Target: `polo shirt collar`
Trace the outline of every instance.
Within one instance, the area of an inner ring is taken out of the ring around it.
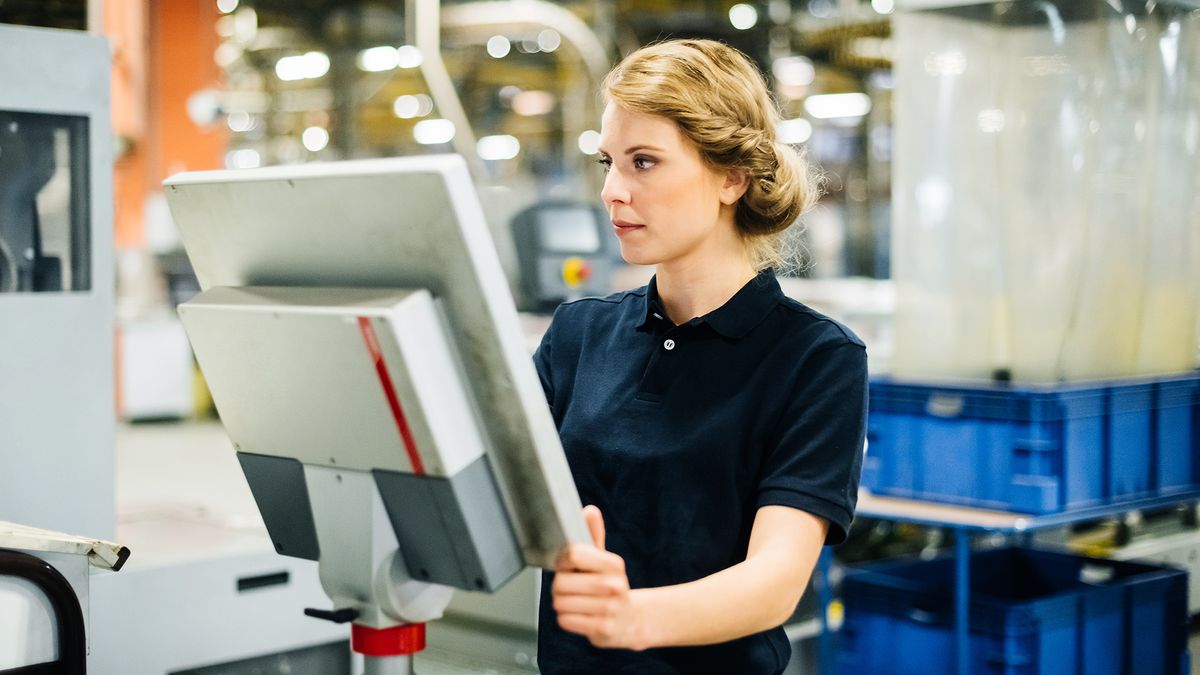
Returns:
[[[743,337],[763,319],[783,295],[773,270],[769,268],[760,272],[723,305],[700,318],[722,336],[735,339]],[[644,314],[642,322],[637,326],[638,331],[645,329],[657,320],[669,321],[657,290],[657,280],[655,276],[648,284],[644,298]]]

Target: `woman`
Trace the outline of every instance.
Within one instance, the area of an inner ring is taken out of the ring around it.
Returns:
[[[759,71],[741,52],[714,41],[684,40],[654,44],[627,57],[606,77],[600,156],[607,173],[602,194],[627,263],[655,266],[656,276],[645,288],[563,304],[534,356],[594,538],[594,546],[571,545],[543,580],[538,659],[542,673],[677,673],[768,674],[782,671],[791,653],[781,625],[796,608],[822,545],[842,542],[854,509],[864,436],[866,397],[866,347],[850,330],[783,295],[770,267],[780,261],[780,235],[818,196],[809,169],[795,150],[774,140],[778,115]]]

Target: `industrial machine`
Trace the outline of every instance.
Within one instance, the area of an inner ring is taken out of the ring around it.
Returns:
[[[424,641],[424,623],[441,617],[454,588],[494,592],[526,565],[549,567],[565,543],[589,541],[577,495],[465,163],[456,155],[181,174],[166,181],[167,198],[204,292],[178,309],[277,552],[319,562],[321,582],[333,606],[306,609],[309,616],[352,623],[352,648],[365,657],[367,672],[408,672]]]
[[[84,673],[93,622],[90,599],[91,566],[118,571],[129,555],[128,548],[99,541],[114,536],[112,321],[112,188],[108,45],[103,39],[74,32],[0,26],[0,314],[5,318],[0,340],[0,515],[8,522],[0,522],[0,671]]]
[[[511,228],[520,268],[521,291],[527,308],[544,311],[552,309],[560,303],[586,296],[605,295],[609,292],[614,263],[619,257],[609,218],[598,204],[554,199],[535,204],[514,215]]]
[[[0,308],[5,328],[0,331],[0,409],[0,512],[6,521],[111,540],[114,534],[112,329],[113,325],[111,133],[109,119],[109,50],[104,39],[68,31],[0,26]],[[70,413],[70,423],[63,424],[63,413]]]

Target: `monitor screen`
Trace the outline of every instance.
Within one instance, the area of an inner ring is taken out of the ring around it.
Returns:
[[[589,254],[600,252],[601,244],[594,211],[590,208],[568,207],[553,207],[542,209],[538,214],[538,225],[539,237],[542,248],[552,253]]]

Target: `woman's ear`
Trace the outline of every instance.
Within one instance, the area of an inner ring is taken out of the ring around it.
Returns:
[[[738,168],[726,170],[724,182],[720,190],[719,197],[722,204],[728,206],[734,205],[745,193],[748,188],[748,182],[749,178],[747,173],[744,169]]]

